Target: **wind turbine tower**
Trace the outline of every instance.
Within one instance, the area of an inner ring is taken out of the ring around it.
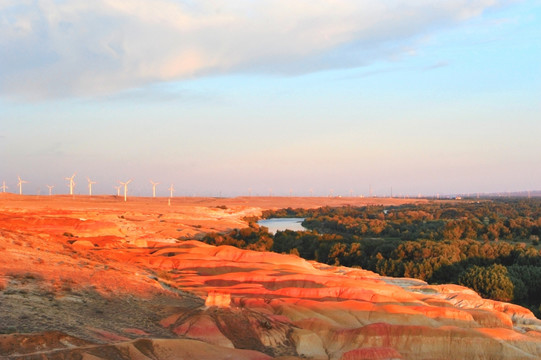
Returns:
[[[121,182],[119,181],[120,184],[124,186],[124,200],[126,203],[127,199],[127,185],[132,181],[131,179],[125,182]]]
[[[69,180],[69,185],[68,185],[70,189],[70,195],[73,195],[73,191],[75,184],[74,180],[73,180],[76,173],[75,173],[70,177],[66,177],[65,180]]]
[[[53,195],[52,194],[52,190],[54,187],[54,185],[50,186],[52,185],[45,185],[48,187],[49,191],[49,196]]]
[[[121,186],[114,186],[114,187],[117,191],[117,196],[120,196],[120,190]]]
[[[27,183],[29,182],[24,180],[22,180],[19,175],[18,178],[18,180],[19,194],[22,195],[22,184]]]
[[[87,177],[89,192],[89,196],[92,196],[92,185],[95,184],[96,184],[96,182],[89,180],[91,179]]]
[[[172,200],[174,189],[175,191],[173,184],[171,184],[168,190],[170,191],[170,197],[168,199],[168,206],[171,206],[171,198]]]
[[[1,188],[3,193],[5,193],[7,188],[8,188],[5,183],[5,182],[4,180]]]
[[[159,183],[160,182],[155,182],[152,180],[150,180],[151,185],[152,183],[152,188],[153,198],[157,197],[156,196],[156,187]]]

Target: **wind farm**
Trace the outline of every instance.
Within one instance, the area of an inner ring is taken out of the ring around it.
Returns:
[[[275,193],[274,188],[269,188],[267,195],[262,187],[258,193],[251,186],[244,192],[233,193],[224,196],[221,191],[215,191],[203,196],[195,194],[189,190],[178,196],[185,197],[205,197],[230,198],[247,196],[264,197],[284,197],[286,196],[296,198],[309,197],[352,198],[356,197],[363,198],[394,198],[411,199],[415,198],[438,199],[472,198],[478,199],[499,197],[501,198],[522,197],[533,198],[541,196],[541,190],[529,190],[509,192],[510,191],[490,193],[485,192],[463,193],[436,193],[429,195],[424,195],[420,193],[410,194],[394,194],[392,186],[389,192],[375,193],[374,186],[368,185],[368,191],[365,195],[360,191],[344,188],[339,194],[331,187],[327,192],[323,187],[317,193],[314,188],[310,188],[303,194],[295,195],[292,188],[288,189],[284,188],[281,193]],[[134,184],[137,186],[133,196],[140,197],[150,196],[153,198],[160,198],[156,190],[160,182],[150,180],[150,186],[146,187],[140,182],[136,180]],[[121,189],[123,201],[128,201],[127,193],[129,188],[127,186],[134,181],[131,179],[125,182],[116,182],[120,185],[114,185],[111,187],[115,190],[112,194],[118,197],[121,197]],[[107,191],[103,191],[96,193],[93,186],[98,183],[87,176],[87,194],[90,196],[111,194],[112,193]],[[64,180],[68,180],[67,194],[72,195],[84,195],[84,193],[77,193],[75,189],[76,184],[74,180],[76,175],[75,173],[70,177],[65,177]],[[18,175],[16,185],[19,195],[23,194],[23,184],[30,183],[19,176]],[[175,188],[172,182],[168,188],[168,198],[174,198]],[[0,187],[1,193],[7,193],[9,187],[4,179]],[[43,185],[48,188],[48,195],[53,195],[53,189],[56,185]],[[39,195],[39,187],[38,189],[34,195]],[[25,195],[33,195],[31,192]],[[62,195],[61,192],[56,195]],[[361,185],[360,188],[365,187]]]

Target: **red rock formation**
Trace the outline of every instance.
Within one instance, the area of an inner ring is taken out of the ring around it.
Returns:
[[[231,303],[231,296],[229,293],[209,292],[206,299],[205,304],[208,307],[214,306],[221,307],[229,307]]]

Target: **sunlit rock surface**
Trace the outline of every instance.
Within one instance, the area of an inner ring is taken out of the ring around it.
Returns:
[[[112,199],[85,199],[59,198],[50,201],[4,196],[0,205],[0,358],[17,359],[322,359],[340,360],[371,359],[541,359],[541,322],[528,310],[515,305],[482,299],[474,291],[455,285],[430,286],[420,280],[387,278],[365,270],[331,266],[303,260],[295,256],[247,251],[228,246],[215,247],[193,240],[204,232],[245,226],[243,216],[260,214],[261,209],[288,205],[276,199],[274,204],[259,199],[258,206],[249,205],[249,199],[221,200],[225,207],[215,199],[193,199],[175,207],[145,199],[126,204]]]

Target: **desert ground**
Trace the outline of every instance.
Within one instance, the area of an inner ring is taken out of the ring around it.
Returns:
[[[541,359],[541,322],[527,309],[511,304],[482,299],[474,291],[455,285],[431,286],[419,280],[382,277],[366,270],[330,266],[304,260],[292,255],[248,251],[226,246],[215,247],[196,241],[206,233],[246,227],[245,217],[258,216],[266,209],[375,204],[396,205],[423,199],[255,197],[227,198],[172,198],[170,204],[167,198],[124,198],[112,196],[22,196],[0,193],[0,358],[13,359],[323,359],[336,360],[381,359]]]

